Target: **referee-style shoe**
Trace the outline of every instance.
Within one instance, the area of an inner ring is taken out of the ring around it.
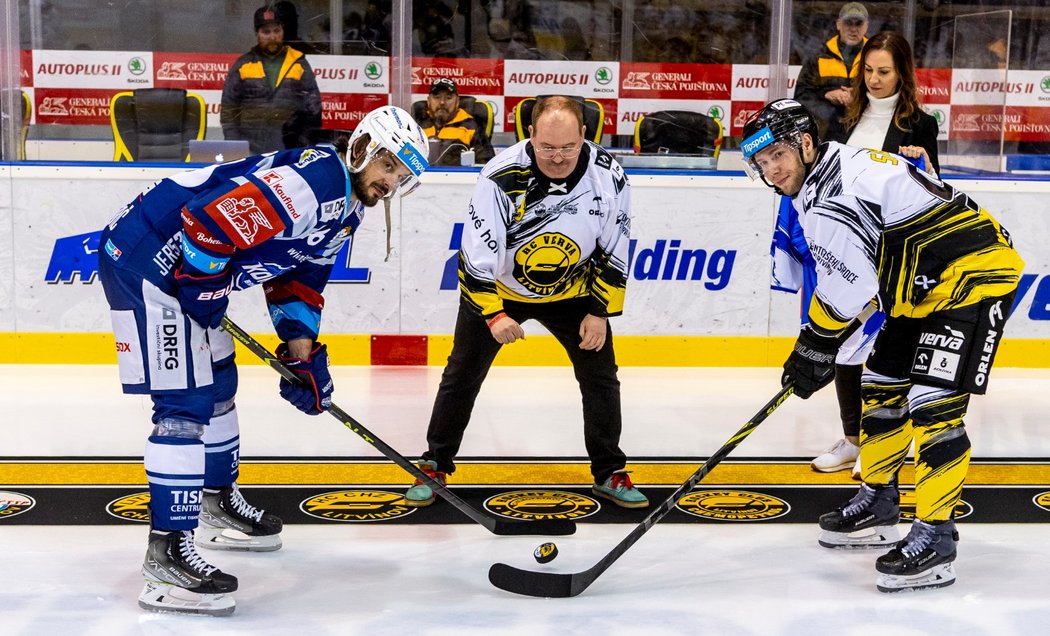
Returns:
[[[595,495],[609,500],[622,507],[629,508],[643,508],[649,506],[649,499],[636,488],[635,488],[626,470],[617,470],[600,485],[596,483],[592,486],[592,491]]]
[[[414,485],[407,490],[404,496],[405,505],[412,507],[425,507],[431,505],[435,500],[435,495],[431,486],[421,480],[417,479]],[[437,470],[437,463],[431,460],[419,461],[418,467],[421,471],[445,486],[447,477],[445,472]]]

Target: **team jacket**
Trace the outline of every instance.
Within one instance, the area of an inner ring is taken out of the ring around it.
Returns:
[[[807,60],[802,66],[795,85],[794,98],[802,103],[807,108],[817,121],[821,131],[821,138],[825,140],[845,141],[843,125],[840,120],[845,113],[845,107],[835,105],[825,99],[825,94],[831,90],[843,86],[850,86],[853,78],[859,73],[861,54],[857,53],[850,68],[846,67],[839,45],[839,36],[835,35],[824,43],[816,56]],[[868,40],[864,38],[862,44]]]
[[[117,267],[129,269],[173,296],[177,286],[175,270],[197,277],[221,275],[227,277],[232,290],[241,290],[263,283],[271,318],[282,341],[303,337],[316,339],[323,302],[322,294],[338,252],[363,220],[364,206],[351,198],[350,180],[342,159],[330,145],[274,153],[185,172],[164,179],[122,209],[102,233],[103,254]]]
[[[475,119],[461,107],[439,132],[430,118],[419,122],[428,138],[438,142],[430,155],[432,165],[460,165],[461,144],[467,148],[475,150],[475,163],[484,164],[494,156],[494,151],[488,138],[479,128]]]
[[[629,183],[622,169],[607,151],[586,141],[573,173],[563,181],[550,181],[535,167],[531,142],[525,139],[501,152],[481,172],[466,219],[459,265],[460,288],[463,301],[484,317],[495,315],[503,309],[503,301],[544,302],[583,297],[590,298],[590,314],[597,316],[615,316],[622,313],[626,286],[631,212]]]
[[[823,335],[836,335],[875,297],[880,309],[890,316],[920,318],[935,312],[974,304],[986,298],[1006,295],[1016,288],[1024,264],[1003,227],[968,196],[895,155],[828,142],[820,147],[818,161],[793,200],[817,273],[816,287],[809,311],[810,326]]]
[[[224,85],[221,101],[220,121],[225,139],[243,139],[249,141],[251,152],[260,153],[305,146],[311,143],[309,133],[322,127],[322,110],[320,94],[312,68],[301,51],[286,46],[282,52],[281,66],[275,87],[271,87],[265,73],[262,56],[257,47],[239,57],[230,69]]]

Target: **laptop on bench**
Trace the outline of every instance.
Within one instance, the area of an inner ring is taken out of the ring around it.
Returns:
[[[249,142],[245,140],[206,140],[189,140],[189,146],[190,162],[210,164],[228,162],[242,159],[250,155]]]

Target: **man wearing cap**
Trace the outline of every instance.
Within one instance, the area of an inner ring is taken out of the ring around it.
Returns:
[[[483,164],[494,156],[494,151],[488,138],[478,125],[472,115],[459,106],[458,88],[454,81],[448,78],[439,78],[431,86],[426,103],[426,109],[422,117],[418,121],[431,141],[430,161],[432,165],[459,165],[462,152],[466,150],[474,150],[475,158],[472,163]]]
[[[321,98],[313,71],[303,53],[285,44],[283,27],[277,10],[268,3],[254,13],[254,22],[258,44],[239,58],[230,68],[222,94],[220,119],[225,139],[248,139],[251,152],[255,154],[310,145],[315,141],[310,137],[321,128]]]
[[[859,52],[865,43],[869,22],[869,15],[864,5],[858,2],[849,2],[842,6],[836,24],[838,34],[826,41],[817,55],[804,63],[795,86],[794,97],[808,109],[818,124],[821,139],[844,142],[845,131],[841,121],[851,97],[851,78],[857,75],[860,63]]]

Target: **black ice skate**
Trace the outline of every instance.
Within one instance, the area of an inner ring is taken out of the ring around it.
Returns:
[[[280,534],[284,524],[281,519],[251,505],[245,500],[236,483],[217,490],[204,488],[203,497],[197,533],[197,543],[201,548],[248,551],[274,551],[280,549],[282,545]]]
[[[889,552],[876,560],[876,570],[881,573],[876,583],[880,592],[893,592],[944,587],[953,584],[956,578],[952,564],[956,557],[956,547],[959,537],[953,520],[935,525],[915,519],[907,536]]]
[[[890,546],[899,540],[899,533],[896,527],[899,521],[899,494],[895,485],[871,486],[863,482],[859,491],[848,503],[829,513],[822,515],[819,519],[819,525],[822,531],[818,540],[821,546],[836,549],[873,548]]]
[[[146,584],[138,599],[139,606],[150,611],[225,616],[234,613],[235,605],[233,597],[228,595],[237,589],[238,583],[236,578],[207,563],[196,551],[192,531],[169,531],[151,530],[147,550],[142,569]]]

